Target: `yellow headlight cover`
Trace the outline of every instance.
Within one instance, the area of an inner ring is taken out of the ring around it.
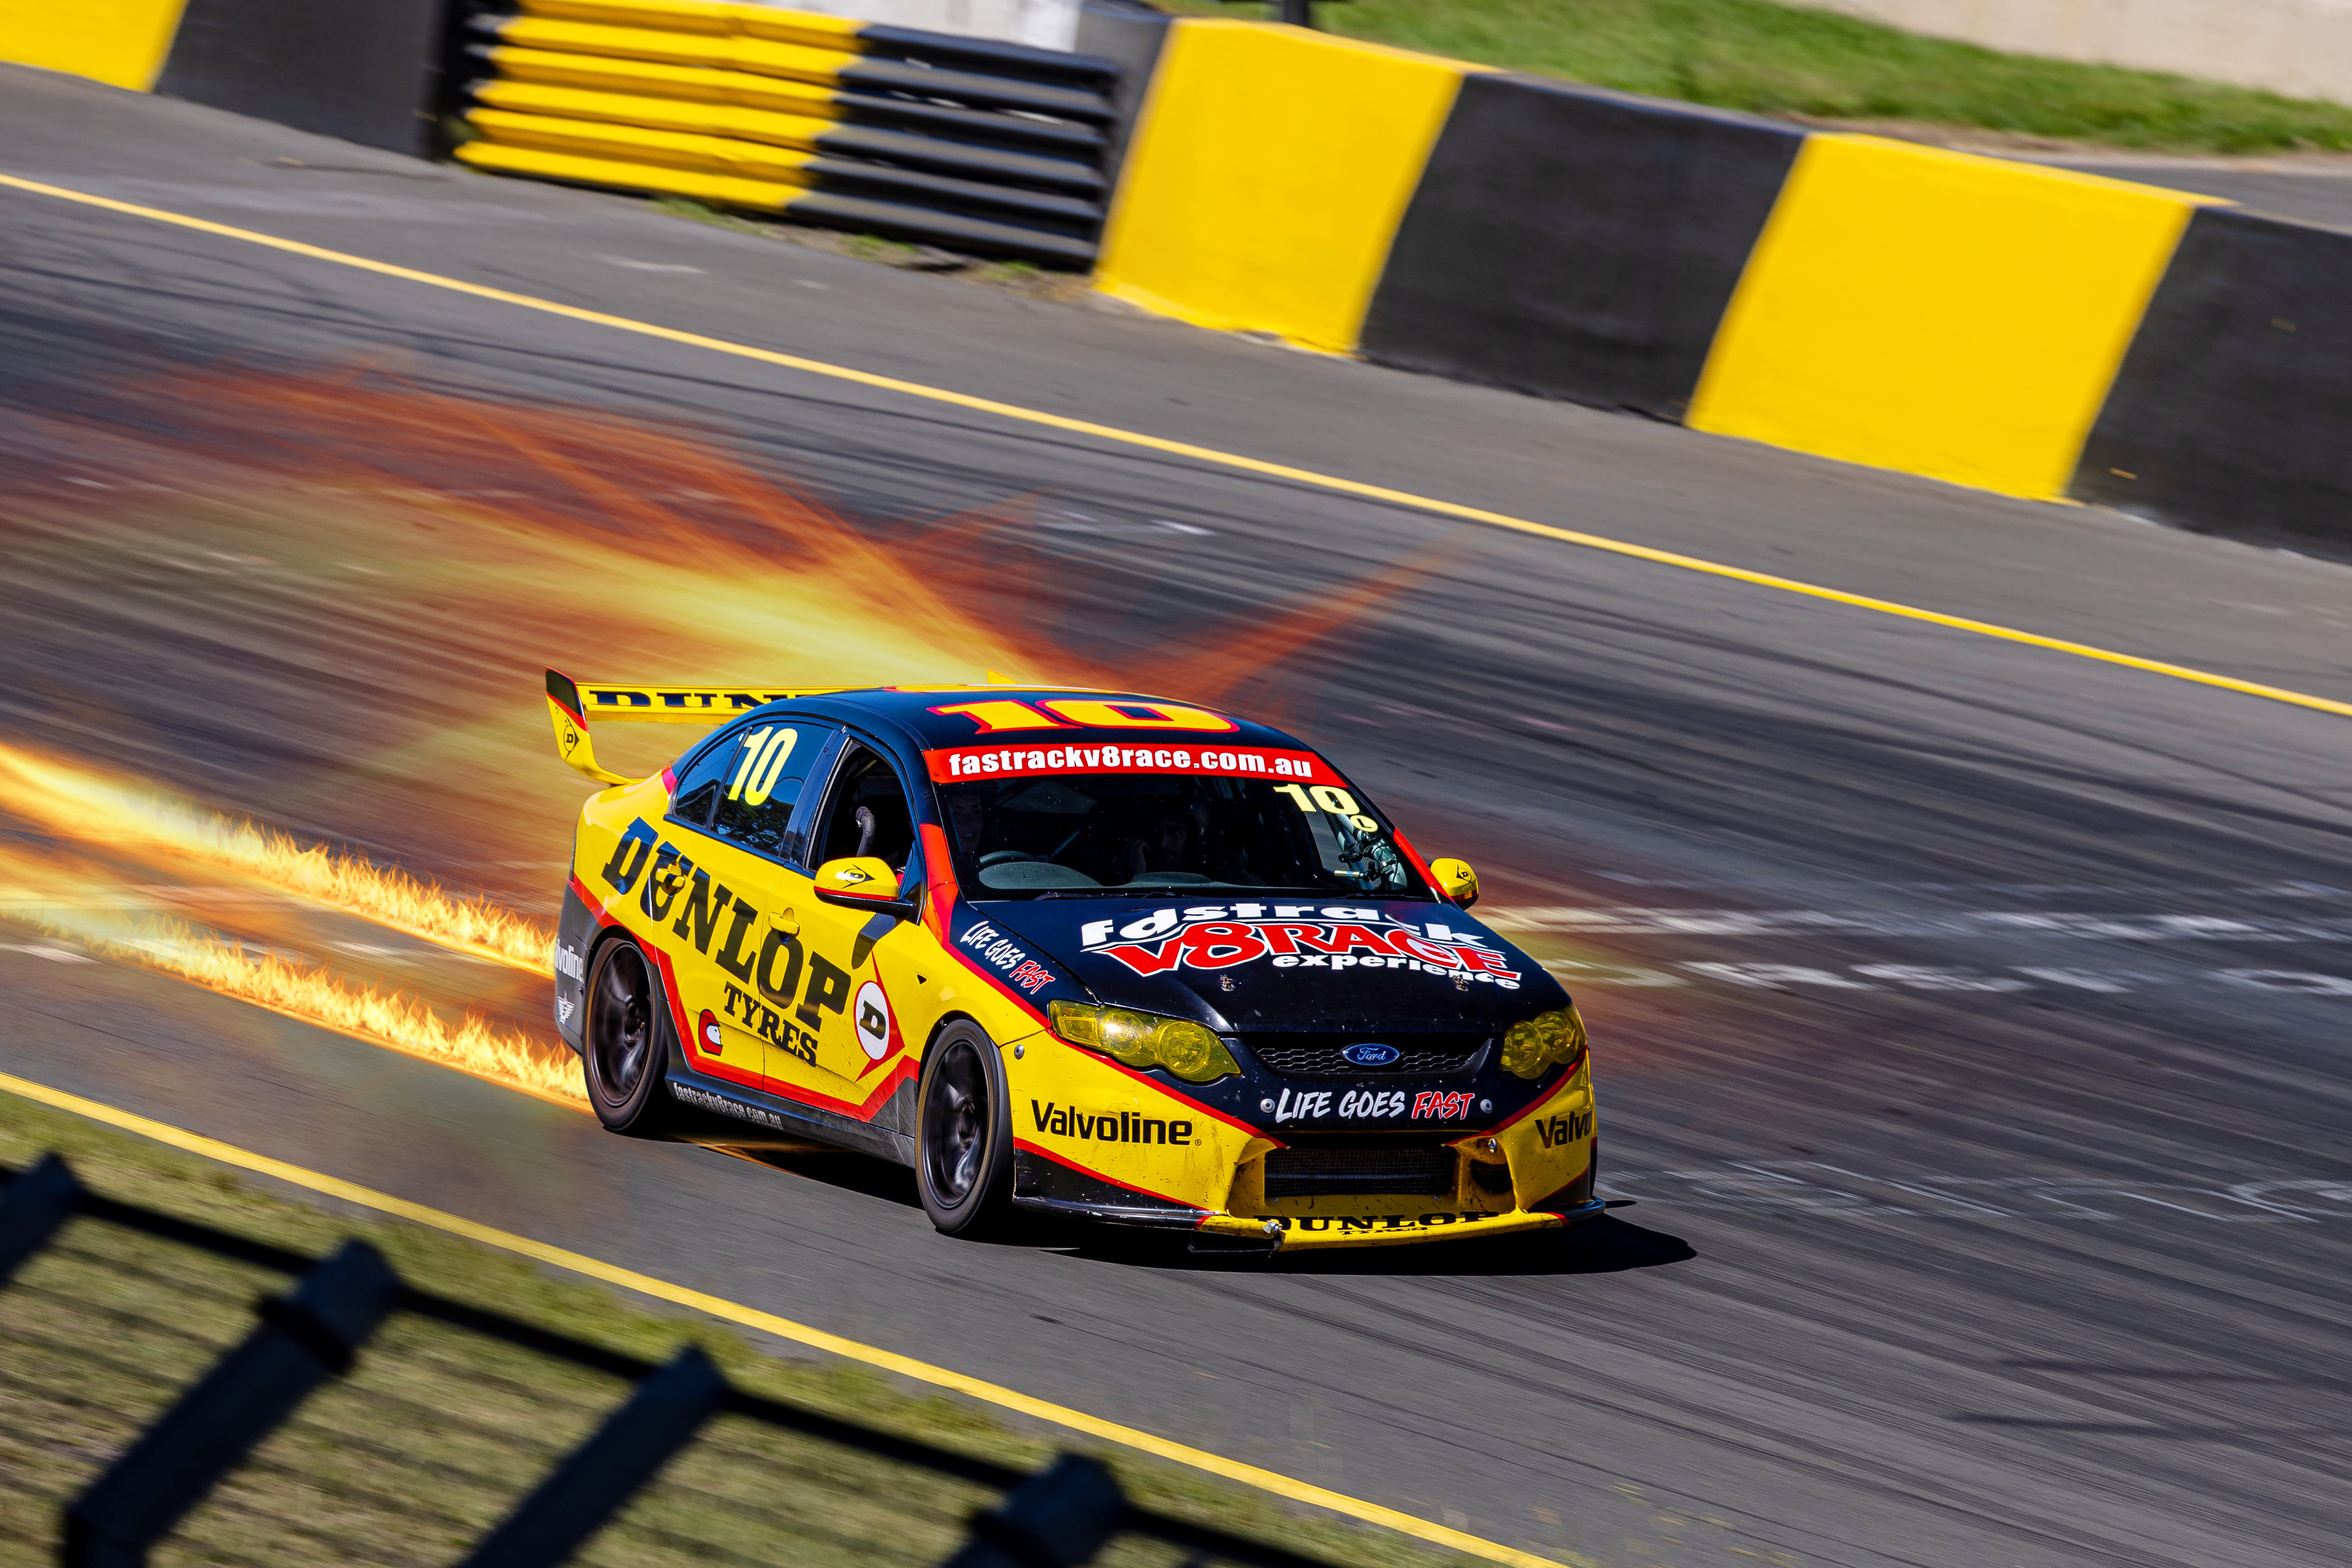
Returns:
[[[1550,1067],[1575,1062],[1586,1048],[1587,1036],[1580,1016],[1572,1005],[1517,1023],[1505,1032],[1500,1062],[1507,1072],[1532,1080]]]
[[[1072,1044],[1100,1052],[1127,1066],[1140,1069],[1160,1067],[1187,1082],[1205,1083],[1239,1073],[1239,1066],[1221,1039],[1202,1025],[1123,1009],[1095,1007],[1059,1000],[1049,1005],[1048,1016],[1055,1033]]]

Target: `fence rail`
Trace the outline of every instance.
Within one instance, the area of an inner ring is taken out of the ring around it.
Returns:
[[[354,1239],[323,1258],[90,1192],[53,1152],[0,1186],[0,1546],[37,1547],[37,1514],[52,1509],[58,1561],[74,1568],[117,1568],[158,1558],[270,1564],[321,1561],[534,1568],[563,1562],[845,1564],[945,1561],[959,1568],[1330,1568],[1317,1558],[1135,1505],[1099,1460],[1067,1453],[1036,1473],[733,1386],[696,1346],[661,1363],[407,1283],[367,1242]]]

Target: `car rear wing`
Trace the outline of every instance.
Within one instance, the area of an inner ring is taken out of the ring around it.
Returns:
[[[592,717],[598,721],[655,722],[712,725],[779,700],[840,689],[768,689],[655,686],[599,683],[583,685],[551,668],[546,671],[547,701],[560,755],[572,768],[603,784],[618,784],[635,782],[597,764],[589,726]]]

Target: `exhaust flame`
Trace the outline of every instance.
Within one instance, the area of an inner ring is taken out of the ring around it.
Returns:
[[[108,389],[82,413],[30,414],[0,436],[0,486],[20,503],[0,542],[11,583],[70,593],[77,633],[145,651],[134,679],[58,663],[20,672],[42,692],[26,713],[71,715],[42,739],[99,744],[133,769],[189,714],[224,715],[282,738],[265,794],[237,803],[259,816],[324,823],[411,866],[462,866],[514,901],[541,895],[562,864],[581,788],[550,756],[538,694],[544,664],[608,679],[848,686],[971,680],[987,668],[1087,686],[1125,687],[1304,717],[1326,673],[1317,658],[1462,552],[1443,548],[1232,613],[1182,615],[1188,596],[1160,571],[1181,540],[1130,526],[1081,548],[1025,500],[899,524],[848,519],[720,431],[606,409],[431,390],[376,364],[318,374],[227,365]],[[536,975],[550,972],[551,931],[510,908],[202,805],[137,777],[0,744],[0,807],[57,839],[193,881],[259,889]],[[408,993],[355,983],[184,923],[117,876],[96,902],[148,910],[107,931],[50,895],[23,919],[221,994],[575,1106],[582,1101],[570,1053],[468,1016],[456,1025]],[[624,771],[656,769],[688,737],[619,730],[607,762]],[[919,486],[954,479],[881,457],[871,466],[885,483]],[[1222,606],[1244,602],[1212,568],[1192,567],[1189,580]],[[70,878],[63,848],[26,851],[42,876]],[[494,990],[473,972],[461,1000],[496,1010]],[[16,891],[16,853],[0,843],[0,896]],[[80,579],[101,574],[123,591],[89,595]],[[1117,496],[1084,504],[1123,516]]]
[[[494,1026],[468,1013],[454,1026],[419,1000],[379,987],[353,988],[323,971],[204,931],[167,916],[107,910],[121,895],[114,889],[0,850],[0,869],[10,918],[254,1005],[576,1109],[586,1104],[576,1064],[569,1051]]]
[[[8,813],[39,824],[59,836],[136,855],[159,853],[243,877],[316,905],[353,915],[460,952],[538,973],[551,974],[552,935],[546,928],[478,897],[461,899],[427,881],[245,821],[231,819],[147,784],[134,785],[0,742],[0,782]]]

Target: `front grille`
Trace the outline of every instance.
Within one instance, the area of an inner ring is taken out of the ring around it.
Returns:
[[[1377,1075],[1455,1076],[1473,1072],[1489,1037],[1484,1034],[1456,1034],[1388,1036],[1369,1032],[1357,1034],[1323,1033],[1249,1035],[1242,1037],[1253,1056],[1270,1071],[1291,1078],[1344,1078]],[[1383,1043],[1401,1052],[1395,1062],[1370,1068],[1349,1061],[1340,1053],[1358,1043]]]
[[[1268,1199],[1332,1195],[1401,1195],[1451,1196],[1455,1193],[1456,1151],[1442,1146],[1431,1148],[1392,1148],[1286,1149],[1271,1152],[1265,1158],[1265,1192]]]

